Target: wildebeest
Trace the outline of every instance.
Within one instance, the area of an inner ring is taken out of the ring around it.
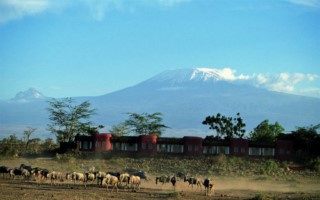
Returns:
[[[203,184],[205,188],[205,195],[207,196],[211,196],[211,192],[213,191],[214,193],[214,184],[210,179],[206,178],[203,183]]]
[[[184,179],[186,175],[184,173],[180,172],[179,172],[176,174],[177,178],[178,176],[180,180],[183,180]]]
[[[112,187],[112,192],[115,187],[118,193],[118,185],[119,181],[118,177],[108,174],[107,174],[105,178],[103,179],[102,184],[104,186],[106,186],[108,192],[108,186],[109,184],[114,187]]]
[[[142,171],[136,171],[138,172],[129,173],[132,175],[141,177],[139,178],[142,179],[148,180],[148,176],[147,176],[146,172]]]
[[[184,177],[184,182],[188,182],[189,183],[188,187],[190,187],[191,184],[193,190],[193,185],[197,185],[197,190],[200,186],[201,189],[201,183],[197,178],[191,177],[187,178],[187,176]]]
[[[24,165],[26,164],[21,164],[19,168],[21,170],[25,169],[29,171],[31,174],[32,168],[31,166]]]
[[[103,178],[104,179],[107,175],[107,173],[106,172],[98,171],[97,173],[96,171],[97,185],[102,185]]]
[[[26,180],[26,178],[30,178],[31,174],[27,169],[22,169],[21,174],[21,176],[25,178]]]
[[[132,190],[133,191],[140,190],[140,188],[141,180],[139,176],[137,176],[131,175],[130,178],[130,182],[129,180]]]
[[[173,178],[172,176],[170,180],[172,184],[175,188],[176,181],[176,177],[174,175]]]
[[[0,174],[2,174],[3,178],[5,174],[9,174],[10,168],[5,166],[0,166]]]
[[[156,177],[156,183],[157,185],[159,181],[160,183],[161,181],[162,185],[166,183],[170,182],[170,176],[162,175],[164,176],[160,176]]]
[[[125,185],[128,186],[130,177],[131,176],[127,173],[122,173],[124,174],[120,174],[119,179],[119,183],[121,186],[123,182],[127,184]]]
[[[21,176],[22,174],[22,170],[17,168],[13,169],[10,169],[9,172],[10,177],[15,178],[15,176]]]
[[[87,172],[86,174],[85,172],[85,180],[86,182],[90,181],[93,182],[96,178],[96,174],[91,172]]]
[[[51,184],[55,184],[56,180],[57,181],[63,182],[63,174],[62,172],[52,171],[53,172],[49,172],[47,175],[47,178],[50,179]]]

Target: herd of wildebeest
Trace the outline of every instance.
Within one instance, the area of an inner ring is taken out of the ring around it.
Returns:
[[[109,186],[112,186],[112,192],[115,188],[118,193],[118,189],[121,188],[135,192],[140,190],[141,179],[148,179],[146,173],[140,171],[129,173],[112,172],[96,171],[94,167],[88,168],[86,171],[88,172],[68,172],[66,173],[57,171],[53,171],[46,169],[38,167],[33,167],[23,164],[18,167],[14,168],[10,168],[6,166],[0,166],[0,172],[3,178],[6,176],[13,179],[18,178],[24,180],[29,180],[32,178],[39,183],[46,181],[48,181],[51,185],[55,185],[64,182],[68,181],[72,184],[82,183],[86,188],[88,183],[95,184],[102,187],[106,187],[107,191],[109,191]],[[203,185],[205,190],[205,195],[210,196],[214,191],[214,185],[213,181],[208,178],[203,179],[205,180],[200,180],[194,177],[188,176],[182,173],[177,173],[176,175],[170,176],[165,175],[157,176],[155,182],[156,184],[160,184],[171,183],[175,189],[176,182],[182,180],[183,182],[187,182],[189,188],[190,186],[193,189],[194,184],[197,188],[202,188]]]

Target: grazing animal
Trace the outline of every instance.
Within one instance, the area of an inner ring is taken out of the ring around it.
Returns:
[[[72,176],[73,172],[67,172],[65,176],[65,179],[68,180],[72,180]]]
[[[21,174],[21,176],[25,178],[26,179],[30,178],[31,174],[27,169],[22,169]]]
[[[106,186],[107,190],[108,193],[108,185],[114,186],[112,188],[112,192],[115,187],[118,193],[118,185],[119,181],[118,177],[108,174],[107,174],[105,178],[103,179],[102,184],[104,186]]]
[[[109,174],[113,176],[120,177],[120,172],[107,172],[107,174]]]
[[[103,178],[104,179],[107,175],[107,173],[106,172],[98,171],[97,173],[96,171],[97,185],[102,185]]]
[[[161,181],[162,185],[168,182],[170,182],[170,177],[168,176],[163,175],[163,176],[156,177],[156,183],[157,185],[159,181],[160,183]]]
[[[121,186],[124,181],[126,184],[126,186],[128,186],[130,178],[130,175],[127,173],[122,173],[124,174],[120,174],[119,179],[119,183]]]
[[[200,186],[201,189],[201,182],[197,179],[193,177],[189,177],[188,179],[185,175],[184,180],[184,182],[188,182],[189,183],[188,187],[190,187],[190,184],[193,190],[193,185],[197,185],[197,190]]]
[[[55,183],[57,180],[63,182],[63,174],[62,172],[58,172],[54,171],[47,174],[47,179],[50,179],[51,184],[55,184]]]
[[[45,169],[41,170],[40,172],[41,176],[40,174],[41,178],[42,179],[46,179],[47,181],[48,178],[49,170]]]
[[[13,169],[10,169],[9,173],[10,177],[15,178],[15,176],[21,176],[22,174],[22,170],[17,168]]]
[[[32,171],[32,167],[30,166],[24,165],[26,164],[21,164],[19,168],[21,170],[25,169],[29,171],[30,173]]]
[[[139,176],[137,176],[132,175],[131,174],[130,179],[129,181],[132,189],[132,191],[140,190],[140,188],[141,180]]]
[[[203,184],[205,188],[205,195],[207,196],[211,196],[211,194],[212,190],[214,194],[214,184],[210,179],[206,178],[203,183]]]
[[[0,174],[2,174],[3,178],[5,174],[9,174],[10,168],[9,168],[5,166],[0,166]]]
[[[94,181],[96,177],[95,173],[88,172],[86,173],[85,174],[85,178],[86,182],[90,181],[93,182]]]
[[[183,180],[186,175],[184,173],[180,172],[179,172],[176,174],[177,178],[178,176],[180,180]]]
[[[72,178],[74,185],[76,182],[77,181],[81,181],[79,182],[85,183],[86,178],[85,180],[85,174],[83,173],[73,172],[71,175],[71,180]]]
[[[142,179],[148,180],[146,172],[142,171],[137,171],[139,172],[134,172],[130,174],[132,175],[141,177],[139,178]]]
[[[31,175],[35,177],[36,180],[41,177],[39,176],[41,175],[40,172],[42,169],[38,167],[36,167],[32,169],[30,173],[31,173]]]
[[[171,181],[172,185],[175,187],[176,182],[176,178],[177,177],[173,176],[170,181]]]

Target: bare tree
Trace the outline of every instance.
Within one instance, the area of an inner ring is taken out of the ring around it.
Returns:
[[[28,148],[29,143],[31,134],[36,130],[36,128],[28,127],[27,130],[24,131],[24,135],[25,149],[27,152]]]

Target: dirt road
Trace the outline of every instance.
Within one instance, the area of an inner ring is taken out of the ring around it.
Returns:
[[[88,184],[86,188],[81,184],[76,184],[63,182],[52,186],[49,182],[41,182],[40,184],[33,180],[13,179],[15,180],[5,177],[0,177],[0,193],[1,199],[6,200],[21,199],[25,200],[46,199],[54,199],[58,200],[71,199],[77,200],[92,199],[116,199],[114,200],[123,199],[139,200],[142,199],[194,199],[198,200],[207,199],[320,199],[319,192],[319,185],[318,181],[304,182],[306,184],[276,184],[271,181],[253,181],[246,178],[221,178],[221,180],[216,183],[215,193],[210,196],[205,196],[205,190],[188,187],[188,184],[181,181],[177,182],[176,188],[169,184],[161,185],[157,185],[152,181],[143,181],[141,187],[140,191],[133,192],[122,189],[107,192],[105,188],[101,188],[94,184]]]

